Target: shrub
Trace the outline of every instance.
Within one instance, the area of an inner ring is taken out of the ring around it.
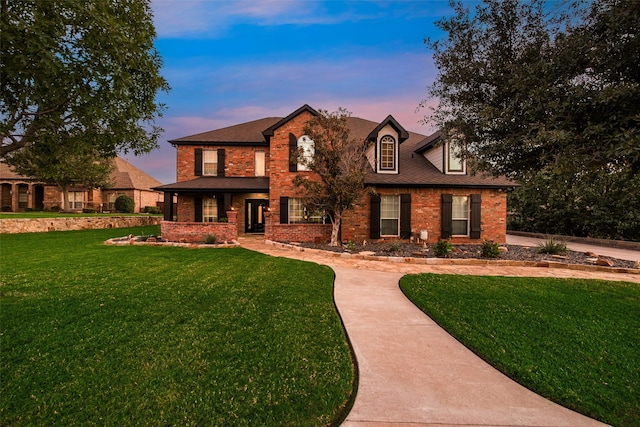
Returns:
[[[51,206],[50,211],[53,212],[59,212],[61,210],[60,206],[56,205],[52,205],[54,206]]]
[[[206,236],[205,234],[204,243],[207,244],[216,244],[217,240],[217,236],[216,235],[208,234]]]
[[[9,205],[4,205],[6,206],[2,206],[2,212],[11,212],[12,210],[11,206]]]
[[[351,239],[351,240],[348,241],[346,246],[346,250],[350,251],[354,251],[356,249],[356,245],[355,241]]]
[[[433,249],[435,256],[441,258],[448,257],[451,252],[453,252],[454,248],[452,244],[447,240],[443,240],[441,239],[435,244]]]
[[[483,258],[498,258],[500,254],[499,246],[498,243],[491,241],[485,239],[482,245],[482,247],[481,254]]]
[[[92,213],[92,214],[97,212],[96,209],[90,208],[83,208],[82,211],[82,213]]]
[[[130,197],[126,195],[121,195],[116,198],[115,203],[115,209],[120,212],[127,213],[133,213],[135,208],[135,204],[134,200]]]
[[[144,213],[155,214],[161,214],[162,212],[160,208],[156,206],[145,206],[143,210]]]
[[[225,223],[229,222],[228,221],[228,218],[226,217],[220,217],[219,219],[218,217],[218,222]]]
[[[559,254],[563,254],[567,252],[567,247],[566,242],[556,240],[552,237],[548,237],[545,241],[538,244],[538,252],[541,253],[555,255]]]
[[[387,250],[389,252],[397,252],[399,251],[401,247],[401,243],[398,241],[394,241],[390,243],[389,244]]]

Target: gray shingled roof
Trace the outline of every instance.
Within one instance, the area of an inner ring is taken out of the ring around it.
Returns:
[[[237,192],[252,191],[269,192],[269,178],[263,177],[220,177],[202,176],[192,180],[154,187],[155,190],[164,191],[177,191],[181,192],[190,191],[196,192],[213,191],[220,191]]]
[[[439,131],[430,136],[400,129],[408,139],[400,141],[399,152],[400,174],[377,174],[369,167],[366,179],[367,185],[378,186],[443,187],[504,188],[516,185],[504,177],[494,178],[478,174],[474,175],[448,175],[442,173],[423,157],[422,153],[433,146],[440,136]],[[173,144],[249,145],[264,146],[268,144],[263,133],[282,121],[282,117],[269,117],[169,141]],[[239,191],[242,181],[227,181],[231,178],[213,177],[202,177],[187,182],[177,183],[155,188],[161,190],[199,190],[214,189]],[[382,124],[357,117],[349,117],[349,126],[352,137],[363,142],[370,136],[371,132]],[[247,185],[256,186],[254,180],[267,178],[248,178]],[[391,120],[397,124],[390,115],[384,121]],[[258,189],[268,191],[268,179],[266,187]],[[312,108],[305,105],[300,108]],[[245,190],[253,190],[252,186]]]

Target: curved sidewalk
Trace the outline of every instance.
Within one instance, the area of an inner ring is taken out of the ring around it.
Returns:
[[[336,272],[335,289],[335,301],[353,346],[359,366],[359,384],[354,406],[342,425],[349,427],[392,426],[595,426],[603,424],[555,404],[522,387],[487,364],[448,334],[411,303],[399,289],[398,282],[405,273],[428,272],[497,275],[551,275],[555,277],[588,277],[640,281],[638,275],[531,268],[488,266],[435,266],[356,260],[310,252],[281,249],[252,238],[240,239],[241,246],[271,255],[295,258],[328,265]]]

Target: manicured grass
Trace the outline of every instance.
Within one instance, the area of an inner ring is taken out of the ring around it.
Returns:
[[[1,348],[0,425],[327,425],[334,421],[353,393],[354,370],[348,345],[332,299],[333,273],[329,268],[299,261],[270,257],[242,249],[195,249],[135,246],[116,247],[101,245],[106,238],[130,234],[159,234],[156,226],[132,229],[77,231],[0,236],[1,272],[0,300]]]
[[[616,426],[637,426],[640,419],[640,286],[631,283],[573,279],[486,277],[424,274],[403,277],[401,281],[401,288],[413,302],[455,337],[494,366],[527,387],[569,408]]]

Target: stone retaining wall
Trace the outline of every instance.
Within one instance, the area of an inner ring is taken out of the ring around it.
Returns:
[[[65,231],[93,229],[121,228],[154,225],[161,224],[162,216],[108,216],[46,218],[18,218],[0,219],[0,234],[27,233],[57,231]]]

